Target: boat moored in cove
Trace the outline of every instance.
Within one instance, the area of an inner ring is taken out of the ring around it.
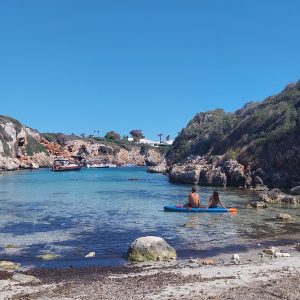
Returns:
[[[69,160],[65,159],[55,159],[52,167],[52,171],[58,172],[63,171],[79,171],[81,170],[81,166],[76,163],[70,162]]]

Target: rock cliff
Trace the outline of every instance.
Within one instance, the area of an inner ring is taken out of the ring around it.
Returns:
[[[84,163],[112,163],[118,165],[132,164],[139,165],[147,165],[154,166],[161,162],[163,158],[163,154],[156,148],[144,145],[140,145],[123,140],[112,142],[105,139],[97,138],[85,138],[74,135],[70,135],[47,133],[41,133],[26,126],[22,125],[19,121],[7,116],[0,116],[0,170],[33,169],[52,166],[54,158],[58,157],[81,161]]]
[[[166,157],[167,162],[169,166],[174,166],[170,174],[170,181],[174,179],[177,164],[183,164],[189,157],[198,156],[206,157],[207,162],[218,156],[222,158],[224,162],[233,159],[246,168],[248,166],[251,172],[251,185],[255,180],[259,183],[263,182],[273,187],[292,187],[299,184],[300,178],[300,81],[287,86],[282,92],[261,102],[252,102],[247,104],[242,108],[233,113],[227,113],[220,109],[212,111],[198,113],[180,133]],[[259,175],[255,176],[253,172],[259,169]],[[198,170],[193,176],[198,177]],[[220,172],[216,170],[212,172]]]

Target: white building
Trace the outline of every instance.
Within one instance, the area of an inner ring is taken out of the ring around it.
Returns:
[[[154,141],[147,139],[140,139],[139,142],[136,143],[141,144],[145,144],[155,147],[157,147],[161,145],[172,145],[174,141],[175,140],[171,140],[160,143],[159,141]],[[128,141],[132,142],[135,140],[132,138],[128,138]]]

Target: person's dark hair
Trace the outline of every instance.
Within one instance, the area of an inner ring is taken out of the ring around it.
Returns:
[[[196,192],[197,191],[196,187],[192,187],[192,192]]]
[[[213,196],[214,200],[219,202],[219,198],[220,200],[219,195],[218,191],[215,190],[213,193]]]

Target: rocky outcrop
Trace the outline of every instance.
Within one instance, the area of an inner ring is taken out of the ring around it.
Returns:
[[[209,162],[211,157],[222,156],[228,161],[232,158],[247,169],[251,162],[251,167],[243,178],[239,175],[243,170],[237,170],[237,174],[232,170],[233,166],[229,165],[227,171],[234,175],[232,181],[226,173],[228,185],[244,185],[248,187],[263,185],[267,185],[271,188],[275,187],[282,188],[289,188],[300,185],[300,80],[297,83],[290,85],[280,93],[261,102],[249,103],[234,113],[227,113],[221,109],[198,113],[179,134],[166,157],[168,165],[182,164],[190,156],[206,156]],[[224,183],[224,179],[220,178],[222,169],[213,171],[209,176],[218,177],[218,184]],[[207,179],[206,184],[214,184],[215,180]]]
[[[1,157],[0,155],[0,170],[11,171],[19,169],[20,163],[21,162],[17,159],[15,159],[7,157]]]
[[[147,172],[152,173],[160,173],[164,174],[168,173],[170,169],[167,165],[165,160],[162,161],[162,162],[155,166],[150,166],[147,171]]]
[[[224,171],[225,170],[220,167],[213,167],[209,168],[203,168],[200,173],[199,183],[200,185],[219,186],[226,186],[227,184],[227,177]]]
[[[300,196],[290,195],[284,193],[280,190],[276,188],[269,191],[264,192],[259,194],[259,198],[263,201],[267,203],[287,204],[295,205],[298,203],[300,203]]]
[[[192,166],[186,165],[188,166],[174,166],[171,170],[169,174],[169,178],[170,182],[175,183],[197,184],[199,181],[200,176],[201,168],[196,166]]]
[[[264,193],[259,194],[259,198],[263,201],[269,203],[267,202],[274,203],[279,203],[284,196],[285,195],[281,190],[276,188],[277,189],[273,189]]]
[[[147,237],[142,237],[135,240],[131,245],[128,250],[127,257],[128,260],[134,262],[154,261],[163,260],[176,259],[176,250],[172,247],[162,238],[154,236],[145,236]]]
[[[10,171],[20,169],[35,169],[40,167],[38,166],[50,166],[49,158],[49,154],[46,148],[40,143],[41,137],[37,131],[23,125],[15,119],[5,116],[0,116],[0,169]],[[43,163],[40,163],[42,159]]]
[[[207,158],[199,156],[191,158],[183,163],[176,164],[172,166],[170,170],[169,177],[170,182],[186,183],[193,184],[216,186],[242,186],[245,180],[244,169],[237,161],[233,160],[225,160],[220,157],[216,157],[213,161],[209,161]]]

